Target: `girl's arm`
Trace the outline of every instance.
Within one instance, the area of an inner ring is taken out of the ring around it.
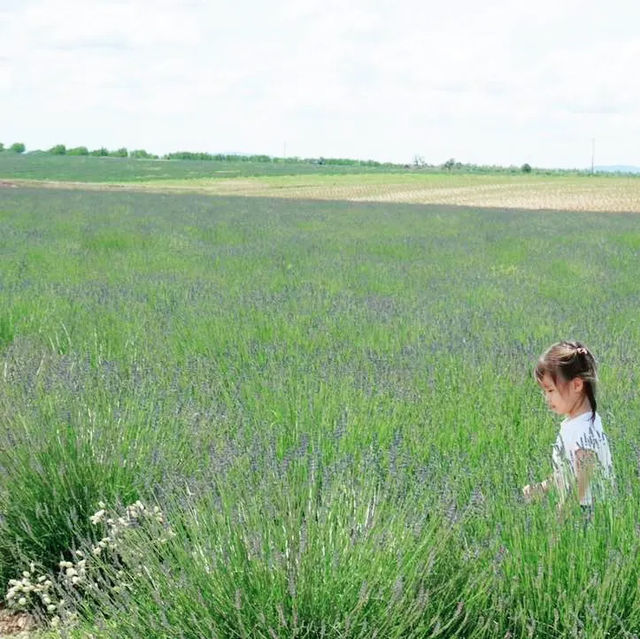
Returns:
[[[531,499],[536,496],[546,493],[554,484],[554,478],[553,474],[541,482],[531,485],[526,485],[523,489],[523,494],[526,499]]]
[[[578,448],[575,454],[575,463],[577,483],[578,500],[580,504],[585,495],[588,488],[595,469],[596,461],[596,456],[593,450]]]

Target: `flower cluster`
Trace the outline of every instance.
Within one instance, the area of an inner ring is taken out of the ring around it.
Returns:
[[[107,526],[107,534],[92,549],[93,556],[100,556],[105,549],[117,549],[121,546],[120,541],[126,529],[140,526],[144,521],[153,522],[160,525],[164,525],[164,517],[160,508],[156,506],[150,511],[139,499],[133,504],[126,507],[125,516],[108,516],[104,502],[99,502],[99,510],[90,518],[91,524],[96,525],[104,522]],[[170,537],[176,534],[169,528],[166,536],[161,536],[157,541],[161,543],[166,543]]]
[[[126,547],[126,533],[128,529],[150,524],[162,527],[163,533],[157,538],[150,541],[163,544],[176,534],[171,528],[166,527],[162,510],[157,506],[150,510],[139,500],[126,507],[124,516],[108,510],[105,503],[99,502],[99,510],[89,518],[93,525],[106,524],[107,533],[86,553],[79,549],[71,551],[76,561],[59,561],[60,572],[57,578],[44,574],[37,576],[35,562],[30,562],[30,571],[24,570],[20,580],[12,579],[9,582],[10,587],[5,597],[8,608],[21,611],[44,610],[52,626],[59,626],[63,620],[67,625],[77,619],[77,614],[70,611],[65,598],[56,596],[56,592],[78,592],[80,588],[97,590],[99,586],[93,575],[99,568],[99,557],[103,562],[108,551],[124,560],[126,564],[135,569],[135,575],[142,578],[144,566],[139,562],[143,554]],[[115,575],[119,581],[110,587],[115,593],[126,589],[132,590],[132,584],[124,581],[125,575],[124,570],[118,570]],[[137,557],[137,563],[133,560]]]
[[[66,602],[64,598],[57,599],[55,592],[55,585],[53,580],[47,575],[36,576],[36,568],[35,563],[31,562],[29,571],[23,571],[21,580],[13,579],[9,580],[10,587],[6,595],[7,607],[14,610],[25,611],[38,607],[38,599],[41,605],[51,617],[50,622],[54,627],[59,625],[62,617],[69,623],[76,617],[66,609]],[[61,567],[63,563],[72,566],[71,562],[61,562]]]

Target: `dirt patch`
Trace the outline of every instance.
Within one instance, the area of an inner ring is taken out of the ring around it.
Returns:
[[[26,638],[30,636],[30,632],[37,629],[36,622],[33,616],[25,612],[16,612],[2,607],[0,610],[0,638],[6,636]]]
[[[0,188],[16,188],[17,185],[11,182],[5,181],[0,180]]]

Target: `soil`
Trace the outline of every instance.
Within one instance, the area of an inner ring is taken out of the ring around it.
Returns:
[[[19,612],[6,609],[3,604],[0,604],[0,639],[7,637],[11,637],[27,639],[30,635],[30,631],[37,630],[35,619],[29,614],[25,612]]]

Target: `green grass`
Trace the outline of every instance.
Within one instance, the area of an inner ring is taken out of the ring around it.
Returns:
[[[637,517],[640,396],[635,352],[639,349],[637,215],[527,212],[420,206],[18,188],[0,190],[1,249],[0,286],[0,467],[0,576],[3,584],[20,573],[30,557],[52,572],[74,546],[94,542],[98,533],[88,520],[100,502],[158,501],[178,535],[159,552],[150,550],[142,532],[135,538],[147,569],[130,594],[103,593],[76,602],[85,624],[73,636],[117,637],[373,637],[500,637],[630,637],[640,630]],[[578,511],[562,525],[555,520],[554,499],[528,507],[520,501],[521,486],[547,475],[558,422],[547,411],[530,373],[538,353],[560,338],[580,338],[592,348],[600,363],[600,411],[613,451],[619,489],[585,532]]]
[[[262,175],[316,174],[358,174],[403,172],[402,168],[306,164],[298,162],[203,161],[191,160],[151,160],[124,158],[69,156],[57,156],[44,153],[20,154],[8,152],[0,152],[0,179],[29,179],[92,182],[135,182],[148,180],[210,178],[227,178]]]

